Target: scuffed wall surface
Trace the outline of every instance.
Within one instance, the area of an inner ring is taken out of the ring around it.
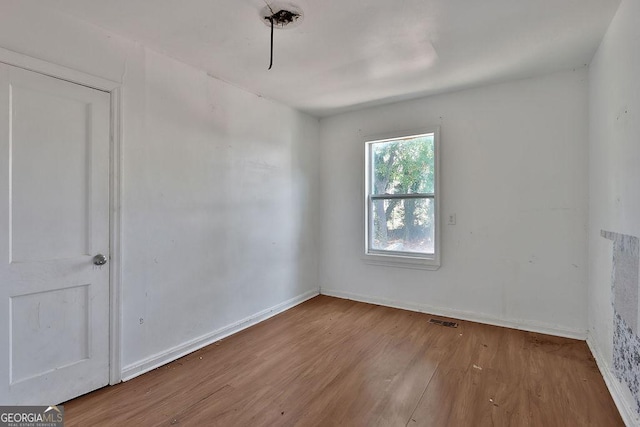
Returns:
[[[589,67],[589,222],[588,303],[589,341],[621,412],[628,425],[640,425],[637,398],[628,388],[633,369],[627,369],[628,381],[620,380],[624,361],[631,363],[631,359],[618,357],[629,353],[631,347],[620,341],[626,334],[618,315],[633,331],[633,307],[639,308],[633,292],[625,297],[625,292],[633,290],[616,287],[612,293],[611,286],[631,271],[630,267],[620,269],[613,265],[611,242],[602,238],[602,230],[613,230],[627,236],[640,236],[640,167],[640,79],[640,51],[639,0],[623,0]]]
[[[612,287],[614,310],[626,323],[637,336],[638,334],[638,296],[639,256],[639,239],[633,236],[603,231],[602,236],[610,240],[614,240],[612,278]]]
[[[602,230],[601,235],[605,238],[613,241],[613,263],[611,280],[612,284],[612,302],[614,310],[613,351],[613,362],[614,372],[619,381],[626,383],[635,399],[636,409],[640,413],[640,343],[638,319],[639,267],[640,262],[639,247],[640,240],[636,237]]]
[[[210,77],[204,72],[147,49],[139,66],[144,126],[140,138],[125,145],[123,203],[124,207],[123,312],[124,366],[135,367],[138,361],[214,331],[317,288],[316,234],[317,230],[317,154],[318,120],[287,107],[238,89]],[[134,76],[131,65],[125,84]]]
[[[615,318],[613,346],[613,360],[615,373],[618,380],[627,384],[631,392],[635,398],[636,409],[640,414],[640,337],[632,331],[621,316],[616,313]]]

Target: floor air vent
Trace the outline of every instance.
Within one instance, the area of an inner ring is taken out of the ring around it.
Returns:
[[[430,323],[438,325],[447,327],[456,328],[458,327],[458,323],[449,321],[445,321],[437,319],[431,318],[429,321]]]

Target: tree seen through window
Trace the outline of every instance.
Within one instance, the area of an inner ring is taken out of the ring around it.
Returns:
[[[435,179],[435,147],[433,134],[417,136],[370,143],[370,170],[369,207],[370,211],[369,238],[370,250],[379,251],[407,252],[427,254],[434,254],[435,217],[434,213]]]

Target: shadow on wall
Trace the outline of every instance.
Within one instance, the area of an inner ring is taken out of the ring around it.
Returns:
[[[294,282],[313,289],[319,289],[319,242],[320,216],[319,161],[319,123],[317,119],[295,112],[302,117],[294,121],[295,125],[292,130],[292,139],[298,142],[292,145],[291,166],[292,198],[298,201],[299,208],[292,220],[297,221],[292,226],[297,242],[291,242],[294,244],[293,253],[297,261],[293,263],[297,270],[297,277],[293,278]],[[302,127],[301,121],[314,122]]]

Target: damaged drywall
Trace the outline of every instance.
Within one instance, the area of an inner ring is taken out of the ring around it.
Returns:
[[[626,382],[636,401],[636,409],[640,414],[640,337],[634,333],[624,321],[621,316],[616,313],[614,319],[613,352],[613,364],[616,375],[620,381]]]
[[[612,302],[614,310],[613,359],[614,373],[620,381],[626,383],[635,399],[637,410],[640,414],[640,342],[638,316],[640,308],[638,299],[639,291],[640,241],[638,237],[601,230],[601,236],[613,241],[613,264],[611,280],[612,284]]]

